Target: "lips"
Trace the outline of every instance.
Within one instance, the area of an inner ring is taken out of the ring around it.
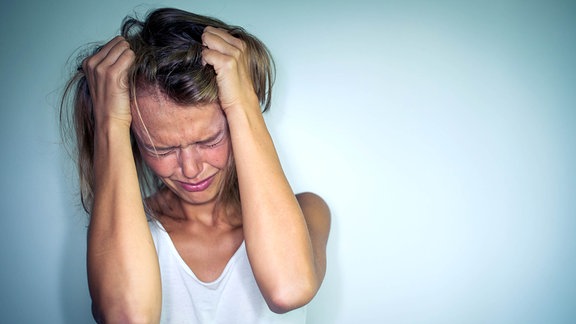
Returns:
[[[214,175],[210,177],[197,183],[190,183],[178,181],[178,182],[182,189],[189,192],[198,192],[206,190],[212,183],[214,179]]]

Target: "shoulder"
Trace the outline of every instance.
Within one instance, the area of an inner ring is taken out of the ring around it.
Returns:
[[[327,235],[330,229],[331,217],[331,213],[329,207],[323,198],[316,194],[311,192],[304,192],[295,195],[311,232],[313,231],[320,232],[319,234]]]

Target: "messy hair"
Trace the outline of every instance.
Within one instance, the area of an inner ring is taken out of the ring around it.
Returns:
[[[244,41],[248,54],[252,85],[258,97],[262,112],[270,109],[272,89],[274,78],[274,63],[269,51],[263,43],[241,27],[229,25],[217,19],[171,8],[162,8],[151,11],[143,20],[130,16],[125,18],[121,27],[121,34],[129,44],[135,55],[135,61],[129,72],[129,84],[132,100],[135,100],[136,89],[155,89],[174,103],[191,106],[202,105],[218,102],[218,89],[215,70],[212,66],[203,64],[201,54],[203,47],[201,37],[205,27],[210,26],[225,29],[232,35]],[[82,69],[82,61],[97,52],[103,45],[96,45],[78,57],[74,73],[66,85],[62,99],[60,113],[61,129],[67,143],[72,143],[72,153],[76,160],[79,178],[81,203],[87,213],[91,213],[94,196],[94,125],[93,106],[86,77]],[[136,163],[141,190],[144,198],[163,189],[163,183],[145,164],[140,154],[134,134],[131,134],[133,153]],[[232,152],[219,198],[226,206],[239,207],[240,202],[238,182]]]

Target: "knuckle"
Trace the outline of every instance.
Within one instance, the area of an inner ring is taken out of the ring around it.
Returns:
[[[108,79],[113,79],[117,78],[122,70],[121,67],[114,65],[113,66],[109,66],[109,67],[105,69],[105,77]]]
[[[99,76],[103,76],[107,74],[108,72],[108,71],[107,67],[103,64],[97,64],[99,65],[93,66],[91,70],[93,70],[95,74]]]
[[[212,34],[205,32],[201,35],[201,40],[203,45],[209,44],[213,39]]]
[[[231,51],[231,55],[235,60],[239,60],[242,56],[243,54],[243,50],[235,47]]]
[[[130,49],[126,50],[124,54],[128,57],[128,58],[133,59],[137,56],[136,55],[134,51]]]
[[[236,57],[230,56],[225,56],[223,59],[223,65],[229,69],[231,69],[235,68],[237,64],[237,60]]]
[[[237,47],[241,50],[239,51],[245,52],[247,48],[247,45],[245,41],[241,39],[237,38]]]
[[[84,59],[83,63],[83,67],[87,68],[89,70],[93,70],[95,66],[97,61],[94,56],[91,56]]]
[[[124,47],[122,48],[128,49],[130,48],[130,44],[127,40],[123,39],[123,40],[119,42],[119,46]]]

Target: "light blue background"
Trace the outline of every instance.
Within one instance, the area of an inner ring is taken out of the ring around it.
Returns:
[[[296,191],[313,190],[325,197],[333,210],[333,226],[329,246],[329,267],[323,288],[310,307],[310,323],[576,323],[576,35],[576,6],[574,1],[367,1],[181,1],[160,3],[214,16],[246,27],[270,46],[279,68],[274,107],[267,118],[288,175]],[[139,6],[138,1],[5,1],[0,12],[0,149],[1,216],[0,221],[0,323],[91,323],[84,261],[86,220],[77,203],[73,167],[59,144],[57,117],[58,97],[67,74],[66,61],[76,48],[88,42],[112,38],[124,16],[134,11],[143,12],[155,4]]]

